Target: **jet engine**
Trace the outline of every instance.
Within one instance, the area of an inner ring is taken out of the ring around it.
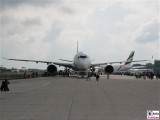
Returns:
[[[57,72],[57,67],[54,65],[50,65],[47,67],[47,71],[50,73],[54,73]]]
[[[114,70],[113,66],[111,65],[107,65],[104,69],[105,72],[111,74]]]

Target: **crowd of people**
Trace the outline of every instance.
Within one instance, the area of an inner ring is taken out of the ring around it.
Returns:
[[[155,75],[156,79],[160,79],[160,73],[146,72],[142,72],[144,73],[135,73],[135,77],[138,78],[142,78],[142,76],[144,80],[145,79],[147,78],[152,80],[152,78],[153,80]]]
[[[152,80],[153,78],[154,80],[154,75],[156,79],[160,79],[160,73],[146,72],[142,72],[144,73],[135,73],[134,76],[138,79],[139,78],[143,78],[145,80],[147,78]],[[0,88],[1,91],[9,91],[9,86],[8,88],[9,83],[10,82],[6,79],[2,81]],[[88,80],[86,81],[90,81],[90,77],[92,77],[92,74],[89,72],[87,75],[86,79]],[[98,82],[100,77],[98,73],[93,75],[95,76],[97,82]],[[33,78],[38,76],[38,74],[36,73],[33,74],[32,72],[32,76]],[[108,76],[107,78],[109,78]]]
[[[89,80],[90,82],[90,77],[92,77],[92,75],[89,71],[86,78],[88,82]],[[97,82],[98,82],[100,77],[98,73],[93,75],[95,76]]]

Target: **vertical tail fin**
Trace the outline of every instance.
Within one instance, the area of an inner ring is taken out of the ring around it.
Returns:
[[[131,62],[133,59],[135,51],[132,51],[126,61],[127,62]]]
[[[129,66],[127,67],[131,66],[131,63],[133,59],[135,51],[132,51],[126,61],[119,67],[117,71],[118,71],[125,66]]]
[[[78,40],[77,42],[77,54],[78,52]]]

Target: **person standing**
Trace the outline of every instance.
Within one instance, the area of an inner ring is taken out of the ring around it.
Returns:
[[[4,91],[4,87],[5,81],[2,81],[0,89],[2,90],[0,91]]]
[[[99,80],[99,74],[97,74],[96,77],[97,83]]]
[[[4,91],[9,91],[9,90],[8,86],[9,82],[6,78],[5,80],[4,85]]]
[[[3,82],[2,80],[1,89],[1,91],[9,91],[9,90],[8,86],[9,82],[6,78]]]
[[[87,77],[87,82],[89,80],[90,82],[90,78],[91,76],[90,72],[88,72]]]

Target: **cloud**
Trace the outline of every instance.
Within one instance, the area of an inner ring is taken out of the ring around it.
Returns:
[[[36,25],[41,25],[41,21],[40,18],[35,18],[29,19],[29,18],[25,20],[23,24],[25,25],[23,26],[28,26],[32,27]]]
[[[56,3],[56,4],[61,2],[62,0],[57,1],[55,0],[0,0],[1,1],[1,5],[3,9],[10,7],[16,7],[22,5],[29,5],[40,6],[44,6],[52,3]]]
[[[64,6],[60,8],[61,12],[65,14],[74,14],[75,13],[74,9],[66,6]]]
[[[135,41],[138,43],[148,43],[156,41],[160,40],[159,39],[159,22],[156,20],[154,20],[152,21],[144,24],[136,31],[135,36]]]
[[[46,33],[46,35],[44,39],[45,42],[52,42],[57,40],[58,38],[58,36],[59,38],[63,29],[63,23],[61,21],[57,20],[55,20],[55,22],[51,25],[49,29]]]
[[[0,23],[2,27],[0,34],[2,38],[1,47],[2,53],[4,57],[13,58],[37,59],[42,60],[42,59],[56,61],[60,58],[72,60],[76,52],[76,41],[79,41],[79,51],[83,51],[85,52],[94,59],[97,59],[93,62],[98,62],[115,61],[122,60],[129,54],[131,50],[135,50],[137,56],[138,54],[139,59],[144,58],[149,54],[152,54],[155,50],[156,52],[158,47],[154,47],[158,44],[156,43],[158,31],[156,26],[159,25],[158,21],[151,19],[158,19],[159,11],[157,11],[158,5],[156,0],[152,1],[136,1],[116,0],[92,1],[88,0],[84,1],[72,0],[61,0],[60,2],[56,0],[1,0],[1,6],[6,9],[0,9]],[[11,65],[4,60],[5,65]],[[18,61],[15,66],[20,64]],[[151,43],[149,44],[141,44],[143,43]],[[148,52],[147,54],[143,54],[144,52]]]

